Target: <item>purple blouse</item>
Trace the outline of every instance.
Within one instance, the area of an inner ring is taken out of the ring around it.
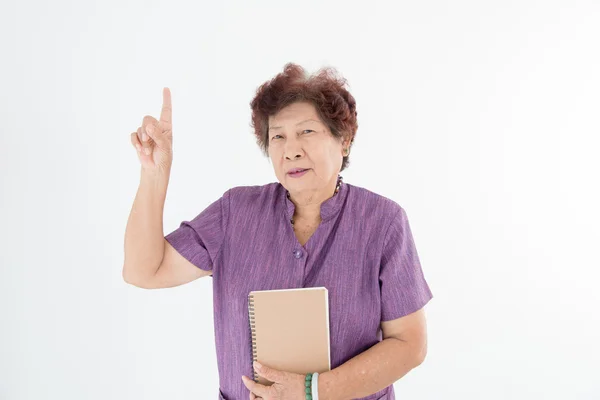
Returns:
[[[433,296],[424,277],[405,210],[394,201],[363,188],[343,182],[339,192],[321,204],[321,223],[303,247],[297,239],[290,222],[296,206],[286,196],[287,191],[280,183],[275,182],[260,186],[242,186],[229,189],[191,221],[185,221],[165,238],[179,253],[200,269],[213,271],[214,328],[219,379],[219,400],[247,400],[250,393],[241,380],[242,375],[253,378],[252,351],[248,312],[249,291],[323,286],[329,289],[331,368],[334,369],[382,340],[380,322],[396,319],[421,309]],[[395,399],[393,384],[377,392],[361,400]]]

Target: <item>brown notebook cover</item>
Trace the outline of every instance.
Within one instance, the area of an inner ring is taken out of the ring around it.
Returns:
[[[328,292],[325,287],[311,287],[288,289],[251,291],[248,296],[248,304],[252,345],[252,359],[266,366],[280,370],[301,374],[329,371],[331,367],[330,352],[329,311]],[[274,383],[259,375],[253,367],[254,381],[268,386]]]

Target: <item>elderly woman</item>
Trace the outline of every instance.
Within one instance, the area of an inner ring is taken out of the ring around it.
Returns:
[[[147,115],[131,138],[141,163],[141,181],[126,228],[123,276],[126,282],[142,288],[163,288],[177,286],[205,276],[212,276],[214,303],[214,323],[219,379],[219,398],[228,400],[257,399],[303,400],[308,399],[394,399],[393,383],[423,362],[426,354],[426,325],[423,307],[433,297],[421,268],[405,210],[393,200],[343,181],[339,173],[349,165],[349,154],[357,129],[356,101],[345,87],[346,80],[337,76],[332,68],[324,68],[309,77],[300,66],[289,63],[284,71],[259,87],[251,104],[253,130],[258,144],[271,161],[278,181],[260,186],[232,187],[190,221],[184,221],[172,232],[163,237],[163,209],[172,161],[172,119],[170,90],[163,88],[163,106],[159,121]],[[250,291],[325,286],[329,294],[331,370],[304,375],[253,364],[248,315],[248,295]],[[262,385],[250,378],[256,373],[274,383],[269,386]]]

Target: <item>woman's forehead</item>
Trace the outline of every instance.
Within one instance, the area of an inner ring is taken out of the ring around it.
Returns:
[[[296,102],[287,106],[274,115],[269,116],[269,127],[272,129],[286,125],[294,125],[305,122],[321,122],[315,107],[312,103],[304,102]]]

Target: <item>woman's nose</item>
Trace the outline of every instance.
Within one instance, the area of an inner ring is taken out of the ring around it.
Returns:
[[[285,153],[285,157],[288,159],[295,159],[302,156],[303,153],[301,147],[295,144],[291,143],[286,146]]]

